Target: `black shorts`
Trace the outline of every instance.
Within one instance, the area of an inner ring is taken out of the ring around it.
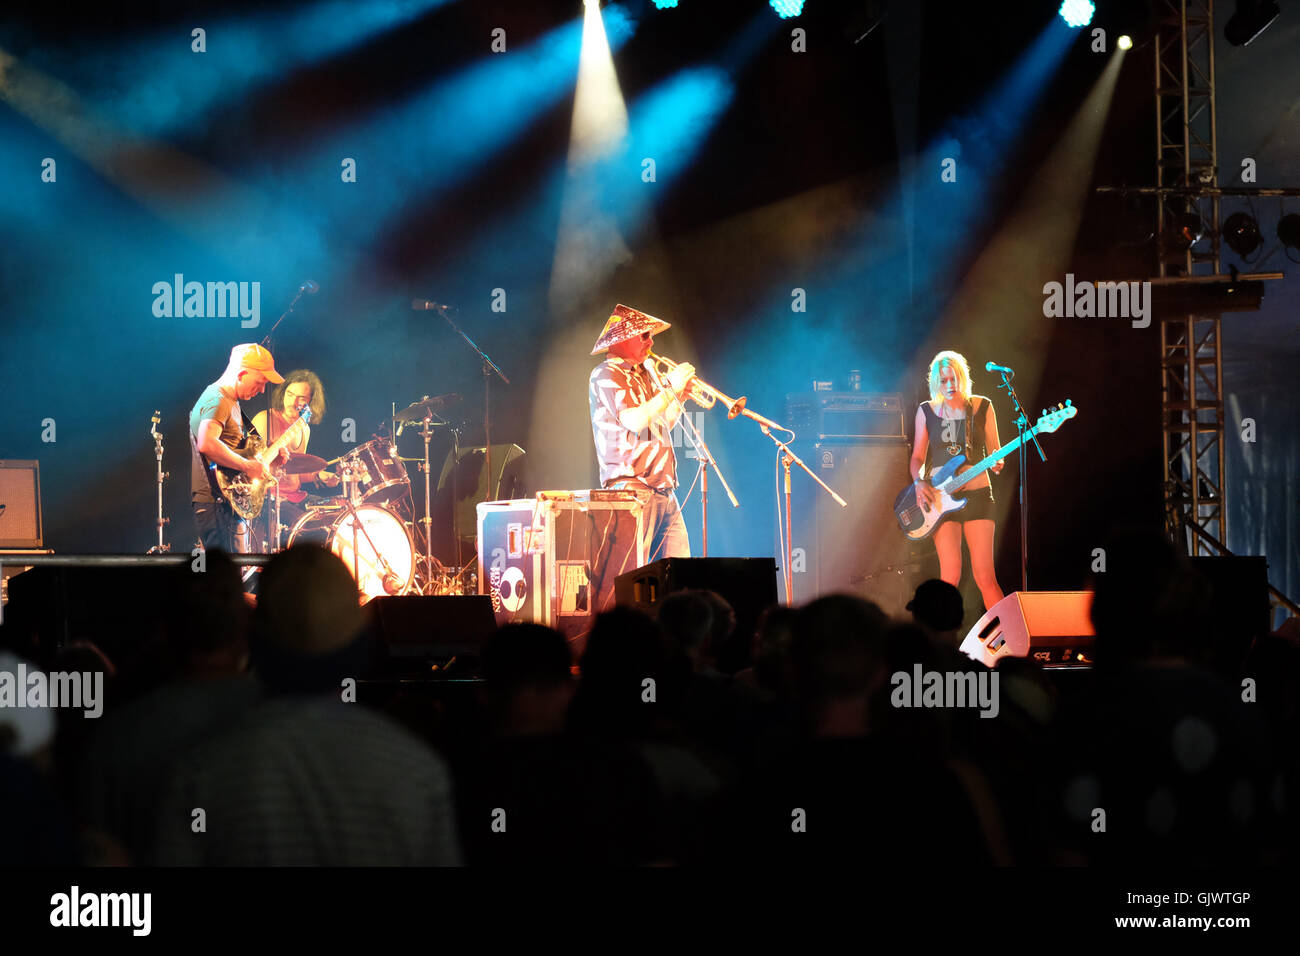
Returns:
[[[964,508],[950,514],[950,520],[963,523],[978,520],[996,520],[995,506],[990,487],[970,489],[962,495],[967,502]]]

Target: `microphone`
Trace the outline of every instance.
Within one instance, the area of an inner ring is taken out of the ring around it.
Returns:
[[[418,299],[413,299],[411,305],[412,309],[417,311],[440,310],[451,308],[448,305],[430,300]]]
[[[986,371],[993,372],[997,372],[1006,375],[1015,375],[1014,370],[1008,367],[996,364],[990,361],[985,364]]]
[[[315,281],[308,279],[303,282],[299,290],[300,293],[315,294],[319,289],[319,285]]]

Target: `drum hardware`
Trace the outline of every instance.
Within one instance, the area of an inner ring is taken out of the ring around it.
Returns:
[[[426,396],[399,412],[394,412],[392,418],[396,424],[405,425],[426,420],[436,412],[445,407],[461,401],[461,396],[455,392],[432,397]],[[395,434],[401,434],[399,429]]]
[[[296,523],[290,534],[289,543],[291,547],[309,533],[318,532],[324,535],[323,544],[348,565],[357,583],[359,597],[362,603],[379,596],[409,593],[415,577],[415,553],[410,534],[403,522],[384,506],[371,503],[356,505],[344,498],[340,507],[310,508]],[[360,545],[364,539],[374,559],[360,554]]]
[[[426,408],[425,416],[421,422],[420,432],[423,442],[423,459],[420,465],[424,476],[424,515],[422,519],[425,548],[426,589],[423,593],[430,594],[434,578],[434,563],[431,544],[431,504],[429,458],[429,447],[434,425],[432,408]],[[424,406],[424,402],[414,404],[409,408],[414,408],[418,405]],[[437,424],[446,425],[445,421]],[[429,401],[426,396],[425,402]]]

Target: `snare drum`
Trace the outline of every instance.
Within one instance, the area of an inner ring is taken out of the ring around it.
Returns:
[[[406,594],[412,587],[415,569],[415,554],[410,535],[402,521],[386,509],[374,504],[362,504],[355,509],[361,521],[358,527],[350,510],[333,508],[308,511],[290,531],[289,546],[305,541],[322,545],[341,558],[357,580],[363,603],[375,597]],[[354,528],[359,561],[353,559]]]
[[[392,448],[386,439],[376,439],[359,446],[346,457],[352,460],[352,466],[358,475],[358,486],[361,500],[370,504],[389,505],[408,495],[410,484],[406,468],[400,457],[392,453]]]

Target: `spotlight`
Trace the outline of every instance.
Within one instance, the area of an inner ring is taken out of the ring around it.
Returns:
[[[654,6],[658,9],[668,9],[677,7],[679,0],[653,0]]]
[[[1091,22],[1095,11],[1095,5],[1089,0],[1063,0],[1059,10],[1059,14],[1071,28],[1079,28],[1085,26]]]
[[[1133,47],[1133,43],[1132,38],[1127,35],[1121,35],[1116,42],[1120,50],[1127,50]]]
[[[1169,226],[1169,246],[1177,251],[1183,252],[1202,239],[1204,232],[1204,225],[1199,214],[1193,211],[1189,211],[1172,217]]]
[[[1284,216],[1280,219],[1277,228],[1277,237],[1287,249],[1300,249],[1300,214],[1292,213]]]
[[[1230,215],[1222,224],[1222,238],[1232,251],[1244,259],[1260,246],[1262,239],[1256,221],[1246,213],[1238,211]]]
[[[799,16],[802,11],[804,0],[769,0],[769,4],[778,15],[783,19]]]
[[[1273,0],[1238,0],[1234,14],[1230,17],[1224,28],[1225,39],[1234,46],[1246,46],[1256,38],[1276,19],[1280,12],[1279,4]]]

